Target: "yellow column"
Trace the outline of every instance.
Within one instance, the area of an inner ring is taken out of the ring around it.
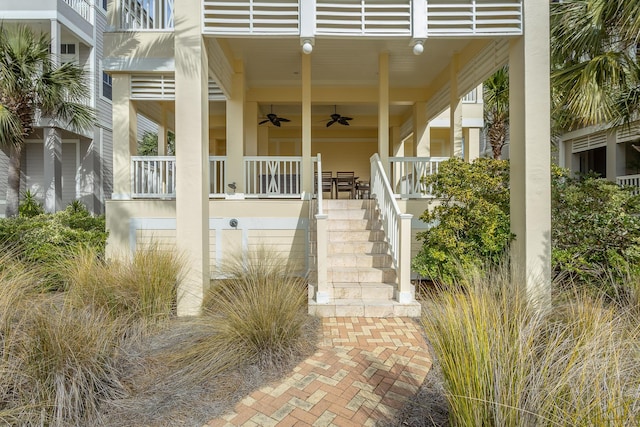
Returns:
[[[302,191],[310,198],[313,193],[313,164],[311,158],[311,88],[311,55],[302,54],[302,120]]]
[[[378,152],[383,166],[388,176],[389,173],[389,87],[389,55],[387,51],[379,54],[379,73],[378,120]]]
[[[451,62],[450,69],[451,76],[450,81],[450,157],[463,157],[463,148],[462,143],[463,139],[462,124],[462,105],[461,100],[458,95],[458,54],[454,54]]]
[[[175,106],[176,136],[176,204],[177,246],[186,264],[185,275],[178,288],[178,316],[195,315],[200,312],[205,289],[210,285],[209,247],[209,201],[208,132],[209,128],[208,93],[208,58],[200,30],[201,4],[200,0],[182,0],[179,7],[175,11],[175,70],[176,92]]]
[[[257,102],[246,102],[245,107],[245,145],[244,152],[246,156],[258,156],[258,109]]]
[[[112,78],[113,89],[112,96],[113,134],[113,190],[112,199],[116,200],[129,199],[131,194],[131,156],[137,154],[137,113],[134,105],[130,98],[130,75],[124,74],[114,74]]]
[[[161,123],[159,123],[158,131],[157,150],[159,156],[163,156],[167,155],[168,143],[167,137],[168,139],[167,131],[168,133],[167,124],[167,113],[166,108],[163,104],[161,107],[162,110],[161,115]]]
[[[414,150],[413,150],[417,157],[430,157],[430,126],[427,120],[427,103],[422,101],[415,103],[413,109],[413,123],[414,145]]]
[[[549,6],[544,2],[523,2],[524,35],[511,43],[509,56],[510,100],[510,131],[511,229],[516,236],[512,249],[512,281],[526,290],[529,300],[539,306],[549,306],[551,293],[551,266],[550,175],[550,110],[549,51]]]
[[[227,182],[236,184],[236,193],[242,193],[245,191],[243,174],[244,168],[244,154],[243,150],[245,137],[244,132],[244,119],[245,85],[243,69],[243,63],[237,63],[235,67],[235,72],[232,77],[232,96],[227,100],[226,117],[226,121],[227,137],[226,141],[227,147],[227,162],[226,166]]]
[[[269,156],[269,129],[267,125],[258,127],[258,155],[263,156]]]
[[[463,128],[464,142],[464,160],[467,162],[471,162],[479,157],[480,133],[480,128]]]

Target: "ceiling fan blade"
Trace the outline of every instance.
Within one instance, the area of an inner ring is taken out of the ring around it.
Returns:
[[[353,118],[349,117],[344,117],[343,115],[342,119],[347,120],[353,120]]]
[[[260,120],[259,125],[261,125],[270,121],[269,119],[266,119],[261,121]]]
[[[347,121],[343,120],[338,120],[338,124],[339,123],[342,125],[349,126],[349,123]]]
[[[284,122],[290,122],[290,120],[286,118],[278,118],[279,121]]]
[[[332,120],[328,122],[327,121],[326,127],[329,127],[338,121],[336,120]]]
[[[281,125],[280,120],[276,118],[272,122],[275,126],[280,127],[281,127]]]

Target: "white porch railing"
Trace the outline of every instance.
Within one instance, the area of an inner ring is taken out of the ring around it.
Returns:
[[[438,172],[439,163],[449,159],[448,157],[389,157],[391,182],[395,194],[399,194],[405,198],[419,198],[427,196],[431,196],[431,188],[422,183],[424,177]]]
[[[411,0],[343,0],[339,1],[333,0],[316,0],[316,34],[325,34],[329,35],[340,34],[367,35],[383,35],[390,36],[394,35],[411,36]]]
[[[83,18],[90,23],[93,24],[92,20],[91,11],[91,7],[88,0],[62,0],[67,4],[79,14]]]
[[[158,30],[173,29],[174,25],[174,0],[116,0],[119,7],[119,15],[120,21],[119,30]]]
[[[203,0],[203,32],[214,34],[276,34],[280,35],[291,34],[299,35],[299,0],[279,0],[275,1],[259,0]]]
[[[226,179],[226,156],[209,156],[209,177],[210,183],[209,198],[224,198],[227,184]]]
[[[131,172],[132,182],[132,197],[137,198],[175,198],[176,192],[176,164],[174,156],[135,156],[131,158],[132,160],[132,168]]]
[[[454,1],[448,0],[427,0],[427,36],[458,36],[482,34],[505,35],[515,35],[522,34],[522,0],[458,0]]]
[[[244,181],[245,195],[251,197],[284,197],[297,198],[301,196],[301,189],[302,157],[296,156],[287,156],[281,157],[269,156],[244,157]]]
[[[620,176],[616,178],[616,183],[621,186],[634,187],[633,194],[636,195],[640,194],[640,174],[633,175]]]
[[[412,215],[402,213],[397,203],[377,152],[370,158],[371,168],[371,197],[376,200],[380,214],[383,228],[385,232],[390,253],[397,273],[399,293],[397,297],[398,301],[402,303],[410,302],[413,298],[410,288],[410,284],[411,234],[411,221]]]

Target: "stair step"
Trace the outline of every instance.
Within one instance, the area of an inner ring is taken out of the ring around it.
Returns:
[[[334,267],[372,267],[376,268],[387,267],[391,267],[392,261],[391,256],[387,254],[368,254],[358,253],[356,254],[334,254],[327,257],[329,268]]]
[[[333,242],[328,244],[327,251],[328,255],[343,254],[386,254],[388,250],[388,244],[385,242],[379,242],[365,241],[363,242]]]
[[[330,300],[328,304],[318,304],[309,300],[309,313],[315,315],[322,317],[398,317],[419,317],[421,314],[421,306],[418,302],[414,302],[406,304],[401,304],[395,301],[358,299],[343,299],[339,300]]]
[[[390,268],[353,267],[334,267],[327,270],[327,282],[344,283],[348,282],[353,283],[371,283],[375,282],[386,283],[394,283],[396,279],[396,273],[394,269]]]
[[[382,229],[382,225],[381,221],[377,220],[369,219],[328,219],[327,226],[329,231],[357,231],[370,230],[377,231]]]
[[[334,242],[384,242],[385,236],[384,231],[360,230],[351,230],[349,231],[328,231],[328,239],[329,243]]]
[[[335,282],[332,284],[333,290],[333,299],[364,299],[387,300],[391,301],[393,299],[395,286],[394,284],[386,283],[353,283]]]

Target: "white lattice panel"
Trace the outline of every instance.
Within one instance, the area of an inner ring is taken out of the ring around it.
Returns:
[[[479,34],[486,35],[517,35],[522,34],[522,0],[428,0],[427,5],[427,35],[432,36],[466,36]]]
[[[299,34],[299,5],[298,0],[258,1],[250,0],[228,0],[224,1],[214,0],[203,0],[203,32],[210,34]]]
[[[388,36],[399,35],[411,35],[411,0],[350,0],[338,1],[316,0],[316,34],[336,35],[341,34],[366,35],[384,35]]]
[[[606,132],[601,132],[584,136],[566,141],[571,143],[572,151],[574,153],[585,151],[590,149],[602,147],[606,146],[607,139],[606,136]]]

